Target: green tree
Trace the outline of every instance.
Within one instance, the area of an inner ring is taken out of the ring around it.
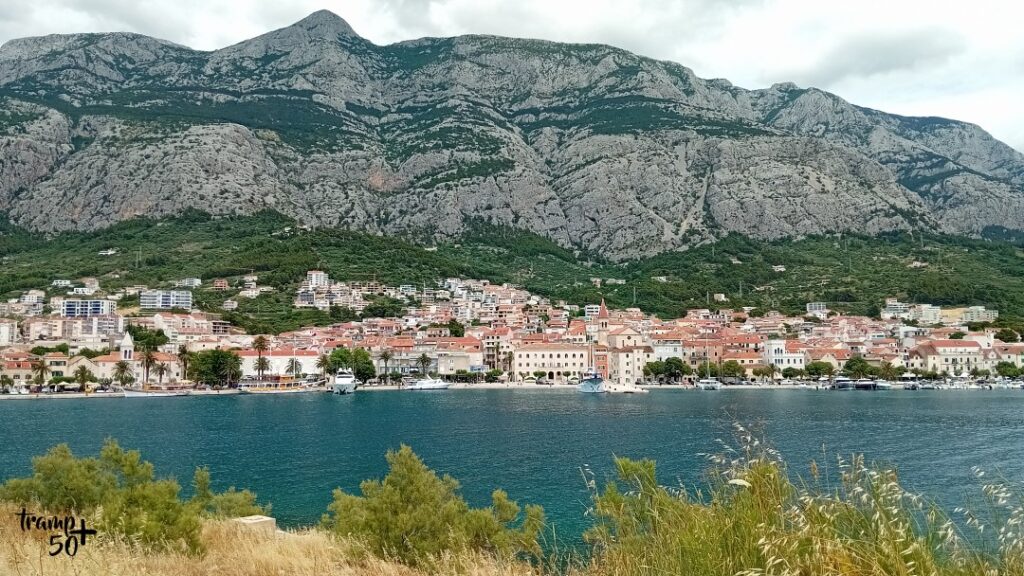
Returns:
[[[384,296],[381,296],[374,299],[363,308],[362,315],[363,318],[370,318],[377,317],[382,318],[403,316],[405,308],[404,303],[396,299]]]
[[[191,362],[191,367],[195,381],[208,385],[230,386],[238,381],[241,376],[241,358],[235,353],[231,351],[215,349],[202,351],[195,354]]]
[[[86,366],[82,365],[77,368],[74,373],[74,379],[80,385],[80,389],[84,390],[88,382],[96,380],[93,374]]]
[[[900,370],[895,366],[889,362],[882,362],[876,371],[877,375],[884,380],[896,380],[900,375]]]
[[[1017,332],[1008,328],[1001,328],[995,335],[996,338],[1003,342],[1008,343],[1014,343],[1019,341],[1019,336]]]
[[[115,365],[113,374],[113,378],[123,387],[128,385],[135,378],[130,363],[125,360],[120,360]]]
[[[380,353],[379,357],[384,367],[383,372],[385,381],[390,378],[390,373],[388,369],[389,363],[393,358],[393,354],[388,350],[384,350]]]
[[[376,377],[376,369],[371,356],[367,350],[362,348],[357,348],[352,351],[350,362],[353,374],[361,383]]]
[[[446,325],[452,337],[463,337],[465,333],[465,329],[464,325],[457,321],[457,320],[453,318],[448,321]]]
[[[844,365],[843,371],[850,377],[854,379],[858,379],[865,378],[874,374],[875,370],[861,355],[855,355],[848,360]]]
[[[782,370],[782,374],[783,378],[789,379],[798,378],[804,374],[804,371],[794,367],[787,367]]]
[[[39,358],[31,363],[30,370],[33,376],[33,381],[36,385],[41,386],[46,383],[47,376],[50,374],[50,369],[44,358]]]
[[[32,460],[32,475],[22,478],[12,478],[0,486],[0,500],[58,515],[76,514],[97,515],[100,533],[121,536],[150,549],[170,549],[197,552],[201,551],[200,533],[201,529],[200,515],[215,516],[232,515],[236,513],[258,513],[265,510],[255,504],[255,498],[251,493],[230,491],[218,495],[209,490],[209,474],[204,468],[196,471],[196,496],[188,502],[179,499],[180,486],[171,478],[158,479],[152,464],[143,460],[138,451],[125,451],[113,440],[107,439],[97,457],[77,458],[66,444],[59,445]]]
[[[386,457],[390,472],[381,480],[367,480],[360,485],[362,496],[352,495],[337,489],[323,521],[325,527],[341,537],[356,537],[381,557],[393,558],[410,565],[421,565],[443,553],[458,554],[467,551],[480,551],[510,558],[518,554],[527,554],[538,558],[541,552],[538,537],[544,525],[544,510],[538,506],[527,506],[524,511],[501,490],[493,491],[490,507],[477,509],[469,507],[459,493],[459,483],[449,476],[439,477],[422,462],[408,446],[403,445],[398,451],[389,451]]]
[[[155,354],[152,349],[144,349],[140,357],[140,362],[144,372],[143,385],[148,384],[151,378],[149,378],[151,369],[156,365],[157,361]]]
[[[330,355],[322,354],[317,357],[316,367],[321,371],[321,376],[326,379],[327,373],[330,371],[331,365]]]
[[[332,304],[329,308],[328,314],[331,320],[338,323],[351,322],[359,319],[359,316],[350,308]]]
[[[294,376],[298,376],[302,370],[302,366],[300,361],[295,358],[291,358],[288,362],[286,366],[286,372],[291,374]]]
[[[270,360],[266,357],[261,357],[256,360],[254,367],[257,373],[260,379],[270,368]]]
[[[147,350],[156,350],[169,342],[169,339],[162,330],[150,330],[144,327],[130,324],[126,327],[126,331],[131,335],[137,349]]]
[[[425,353],[424,353],[416,360],[420,370],[420,373],[425,375],[427,374],[432,362],[430,357]]]
[[[1000,376],[1010,378],[1015,378],[1021,375],[1020,369],[1014,364],[1010,362],[1002,361],[996,364],[995,369],[996,373]]]
[[[260,335],[253,340],[253,349],[256,351],[257,355],[256,369],[258,378],[262,379],[264,375],[261,367],[265,365],[262,361],[263,359],[263,355],[269,348],[269,343],[267,337]]]
[[[805,369],[808,375],[812,377],[819,378],[823,376],[830,377],[834,372],[834,368],[832,364],[824,361],[814,361],[805,365]]]
[[[182,374],[186,379],[190,378],[189,366],[192,356],[192,354],[185,345],[179,345],[177,356],[178,360],[182,367]]]
[[[949,338],[955,340],[961,340],[965,338],[966,335],[967,334],[961,331],[957,331],[950,334]]]
[[[746,375],[746,371],[740,363],[734,360],[730,360],[723,363],[719,371],[721,376],[729,378],[741,378]]]
[[[167,363],[159,362],[154,367],[158,380],[158,386],[162,386],[162,381],[165,376],[170,373],[170,367]]]
[[[682,377],[690,375],[693,373],[691,366],[678,357],[670,357],[665,360],[665,375],[674,380],[675,381],[679,381]]]

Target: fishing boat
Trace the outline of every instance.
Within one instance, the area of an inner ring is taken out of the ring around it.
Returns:
[[[893,390],[893,384],[886,380],[877,380],[874,384],[874,390]]]
[[[450,384],[440,379],[426,377],[415,381],[411,384],[404,387],[405,390],[420,391],[445,390],[449,388]]]
[[[603,377],[594,369],[592,369],[585,374],[577,387],[577,390],[582,393],[595,394],[608,392]]]
[[[697,381],[696,387],[701,390],[720,390],[722,386],[721,382],[715,378],[704,378]]]
[[[357,381],[351,370],[347,369],[341,369],[334,377],[332,385],[332,393],[342,395],[353,393],[357,386]]]

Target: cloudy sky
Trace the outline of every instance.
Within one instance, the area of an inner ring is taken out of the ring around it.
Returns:
[[[1024,18],[1024,4],[1005,0],[861,0],[853,2],[819,0],[287,0],[0,0],[0,40],[42,34],[126,30],[152,35],[200,49],[216,49],[289,24],[318,9],[328,9],[342,16],[363,36],[379,44],[420,37],[480,33],[616,45],[647,56],[680,62],[704,77],[722,77],[749,89],[786,81],[827,89],[857,104],[908,115],[939,115],[977,123],[1020,150],[1024,149],[1024,36],[1019,30]]]

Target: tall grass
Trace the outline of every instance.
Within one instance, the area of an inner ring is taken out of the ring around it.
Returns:
[[[74,558],[49,556],[47,542],[36,534],[21,532],[13,506],[0,506],[0,575],[7,576],[376,576],[424,576],[432,574],[462,574],[470,576],[524,576],[536,573],[529,565],[510,562],[500,562],[485,554],[468,552],[440,554],[418,569],[375,556],[356,540],[335,537],[326,531],[315,529],[269,535],[254,531],[230,521],[205,520],[202,533],[203,554],[199,555],[168,549],[159,550],[142,547],[130,539],[102,534],[80,549]]]
[[[983,486],[993,511],[985,515],[997,525],[995,538],[978,538],[986,528],[977,517],[968,515],[965,529],[974,531],[968,538],[939,508],[902,487],[894,470],[870,468],[861,457],[839,461],[839,483],[832,487],[812,462],[808,482],[796,483],[778,455],[741,427],[737,427],[741,448],[713,458],[706,490],[697,491],[659,486],[654,462],[616,459],[618,479],[599,491],[593,482],[595,526],[585,535],[596,552],[585,572],[598,575],[647,575],[662,574],[759,576],[764,575],[1009,575],[1024,574],[1024,539],[1021,532],[1024,510],[1004,483]]]

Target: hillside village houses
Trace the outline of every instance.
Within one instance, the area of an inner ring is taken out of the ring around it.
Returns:
[[[901,372],[911,370],[957,376],[993,371],[1003,361],[1024,369],[1024,344],[999,341],[996,329],[968,330],[966,324],[996,320],[997,312],[977,306],[953,309],[887,300],[878,319],[839,315],[822,303],[808,303],[806,315],[788,316],[773,312],[753,317],[747,309],[692,309],[680,318],[662,319],[635,308],[611,310],[604,301],[579,305],[550,301],[515,286],[450,277],[433,285],[387,285],[374,281],[337,281],[323,270],[310,270],[296,288],[295,308],[348,309],[350,319],[384,296],[402,304],[395,317],[360,319],[269,336],[269,350],[258,354],[252,347],[254,337],[212,313],[194,310],[192,290],[239,291],[233,298],[266,292],[254,274],[240,280],[185,278],[173,282],[174,289],[134,286],[105,293],[96,279],[56,280],[45,290],[29,290],[0,307],[0,375],[22,386],[32,380],[32,363],[46,361],[51,378],[67,376],[83,365],[99,380],[112,378],[117,362],[127,361],[138,382],[144,374],[129,326],[162,331],[169,341],[154,352],[170,369],[161,379],[168,384],[186,380],[177,351],[232,350],[239,354],[243,376],[256,376],[256,359],[262,354],[269,362],[268,374],[284,374],[294,359],[303,374],[319,374],[318,358],[339,348],[368,350],[377,371],[411,378],[419,373],[425,356],[429,371],[446,378],[490,374],[510,384],[529,382],[572,383],[593,369],[612,382],[625,385],[653,381],[645,366],[675,358],[694,370],[707,363],[713,366],[733,365],[749,381],[763,376],[763,368],[774,366],[774,379],[798,373],[813,362],[825,362],[837,370],[857,355],[876,367],[888,363]],[[122,306],[126,298],[140,296],[139,304]],[[67,354],[56,350],[66,344]]]

